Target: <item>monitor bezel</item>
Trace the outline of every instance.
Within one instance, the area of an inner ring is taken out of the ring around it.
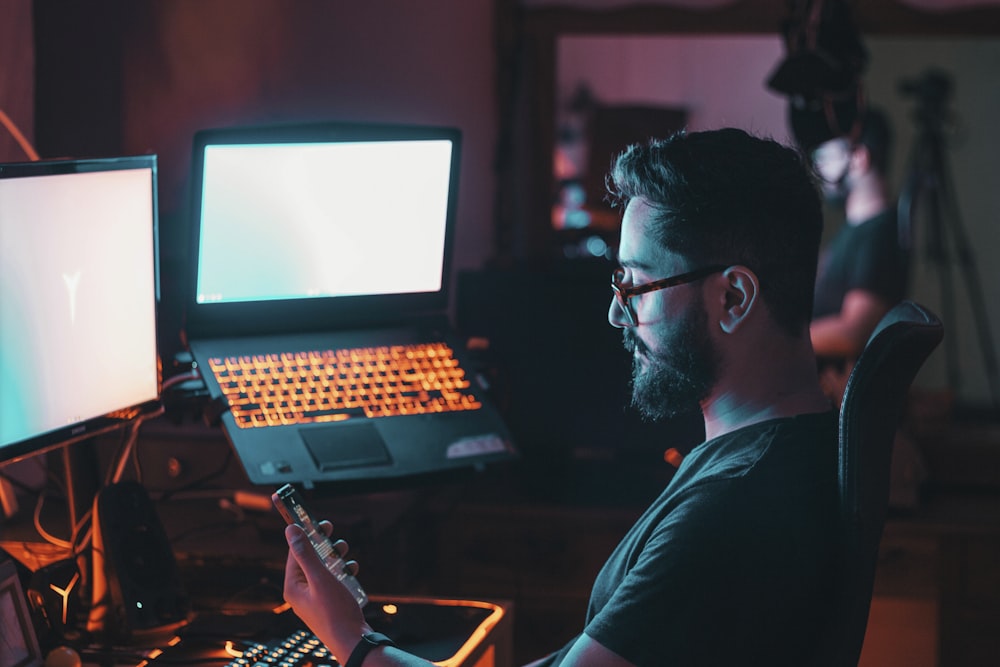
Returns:
[[[356,327],[381,326],[397,321],[409,321],[418,313],[439,314],[445,312],[449,303],[454,237],[456,224],[462,142],[462,132],[455,126],[330,121],[326,122],[290,123],[213,128],[196,131],[193,143],[190,189],[190,226],[189,263],[185,293],[185,334],[189,339],[215,336],[236,329],[244,335],[259,335],[284,332],[286,320],[298,322],[297,330],[304,332],[342,328],[345,321]],[[197,302],[198,253],[201,231],[202,190],[206,146],[230,145],[403,141],[447,140],[452,142],[451,165],[445,229],[442,277],[440,290],[399,295],[366,295],[354,297],[319,297],[307,299],[275,300],[267,303],[268,317],[261,317],[261,304],[231,303],[201,303]],[[310,316],[303,322],[302,314],[307,309]]]
[[[158,160],[155,154],[126,156],[82,158],[69,158],[0,164],[0,180],[57,175],[127,170],[150,170],[152,191],[152,230],[154,305],[154,331],[158,331],[159,322],[160,290],[158,176]],[[27,438],[0,446],[0,467],[120,428],[139,418],[153,414],[161,408],[162,376],[162,364],[159,358],[159,341],[155,340],[156,397],[118,408],[107,413],[90,417],[75,423],[40,433]]]

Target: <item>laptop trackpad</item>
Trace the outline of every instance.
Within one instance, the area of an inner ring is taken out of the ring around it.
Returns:
[[[352,467],[383,465],[391,462],[391,457],[376,427],[370,423],[360,423],[303,429],[299,431],[317,467],[323,471]]]

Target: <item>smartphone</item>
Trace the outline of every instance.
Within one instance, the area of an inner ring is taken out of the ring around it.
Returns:
[[[344,562],[335,549],[331,540],[318,527],[318,521],[314,519],[303,504],[301,496],[293,485],[285,484],[272,494],[272,501],[277,510],[289,524],[294,523],[302,527],[314,548],[330,572],[350,591],[360,607],[364,608],[369,598],[355,577],[344,570]]]

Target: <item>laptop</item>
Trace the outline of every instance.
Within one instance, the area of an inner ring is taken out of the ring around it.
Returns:
[[[470,362],[468,349],[450,327],[447,313],[461,138],[456,128],[354,123],[315,123],[201,130],[194,137],[192,172],[192,272],[185,313],[184,337],[228,437],[252,484],[348,482],[399,478],[509,460],[517,456],[507,427]],[[314,397],[317,387],[334,396]]]

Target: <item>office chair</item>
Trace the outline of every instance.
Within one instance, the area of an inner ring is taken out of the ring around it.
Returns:
[[[857,665],[861,653],[870,609],[879,545],[888,509],[891,458],[895,432],[902,415],[908,390],[917,372],[943,337],[943,327],[938,317],[922,306],[911,301],[901,301],[882,319],[869,339],[848,380],[842,403],[839,424],[839,481],[840,507],[844,530],[843,557],[843,579],[827,655],[832,665]]]

